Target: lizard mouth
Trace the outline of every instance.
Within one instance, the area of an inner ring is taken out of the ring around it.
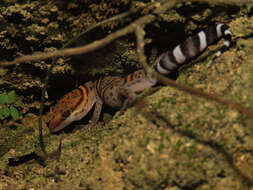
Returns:
[[[56,132],[60,130],[64,127],[62,124],[63,120],[64,120],[62,116],[60,115],[62,114],[60,114],[56,115],[50,122],[49,127],[50,132]]]

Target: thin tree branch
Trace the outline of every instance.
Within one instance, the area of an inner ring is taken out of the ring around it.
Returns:
[[[136,26],[136,31],[135,31],[137,43],[137,52],[139,59],[140,64],[142,65],[145,71],[147,71],[149,67],[147,63],[147,61],[146,57],[144,53],[144,48],[145,44],[144,40],[145,32],[142,27],[143,26]]]
[[[107,45],[110,43],[114,40],[129,33],[134,31],[136,26],[136,25],[140,25],[144,23],[148,23],[152,22],[155,18],[155,16],[153,15],[146,15],[137,20],[124,28],[115,32],[100,40],[98,40],[90,44],[83,46],[72,48],[43,53],[37,53],[16,58],[13,61],[9,62],[0,62],[0,66],[7,66],[17,64],[19,63],[32,61],[41,60],[47,59],[52,57],[63,56],[77,55],[90,52]]]
[[[148,7],[153,8],[151,7],[155,7],[160,3],[158,2],[153,2],[149,3],[144,6],[138,7],[133,9],[126,12],[124,12],[108,19],[102,21],[93,25],[82,32],[72,39],[67,43],[62,47],[64,48],[69,47],[74,41],[78,40],[79,37],[84,35],[94,29],[104,24],[121,19],[136,13]]]
[[[12,61],[8,62],[9,61],[4,61],[0,62],[0,66],[8,66],[24,62],[34,61],[47,59],[51,57],[64,56],[76,55],[90,52],[101,47],[105,46],[114,40],[131,32],[136,29],[133,25],[138,24],[140,25],[146,23],[152,22],[155,18],[155,16],[151,14],[144,16],[134,22],[126,27],[113,33],[109,35],[105,38],[101,40],[96,41],[88,45],[72,48],[60,50],[53,51],[51,52],[37,53],[30,55],[26,55],[16,58]],[[163,13],[167,10],[175,5],[175,4],[185,2],[211,3],[222,4],[244,4],[253,3],[252,0],[231,0],[227,1],[221,0],[211,0],[213,1],[207,0],[170,0],[168,3],[167,0],[163,0],[163,1],[156,3],[155,6],[158,7],[154,10],[154,14],[159,14]],[[125,17],[124,13],[122,16]]]
[[[137,47],[137,51],[140,63],[148,74],[156,79],[160,82],[165,85],[168,85],[175,88],[189,93],[196,96],[204,98],[211,101],[214,101],[221,104],[235,109],[251,118],[253,118],[253,111],[249,109],[245,108],[245,107],[238,103],[235,103],[231,101],[221,98],[217,95],[209,93],[202,92],[202,91],[196,88],[192,88],[186,85],[178,83],[156,72],[148,65],[146,61],[146,57],[144,54],[144,37],[145,33],[143,29],[139,26],[137,26],[136,29]]]
[[[253,111],[241,105],[242,104],[232,102],[232,101],[221,98],[217,95],[209,93],[202,92],[202,91],[196,88],[192,88],[183,84],[178,83],[157,73],[158,72],[154,72],[154,76],[163,84],[166,85],[168,85],[175,88],[189,93],[196,96],[204,98],[211,101],[214,101],[223,105],[233,108],[242,113],[246,115],[251,118],[253,118]]]

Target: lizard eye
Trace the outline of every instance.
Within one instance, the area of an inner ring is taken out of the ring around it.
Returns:
[[[70,110],[67,110],[63,112],[62,116],[65,118],[67,118],[70,114]]]

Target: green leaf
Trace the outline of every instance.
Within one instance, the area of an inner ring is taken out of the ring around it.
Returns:
[[[22,106],[21,102],[17,101],[16,100],[15,105],[18,107],[22,107]]]
[[[8,107],[6,106],[5,106],[1,108],[0,111],[1,114],[0,114],[3,118],[3,119],[7,118],[10,114],[10,111]]]
[[[6,104],[7,102],[7,98],[8,100],[7,94],[5,92],[1,94],[0,97],[0,104]]]
[[[13,106],[11,106],[10,109],[10,113],[13,119],[15,120],[19,118],[19,113],[17,109]]]
[[[0,110],[0,120],[1,120],[5,119],[2,112],[2,107]]]
[[[13,90],[9,92],[7,98],[8,96],[7,100],[7,103],[10,104],[14,102],[15,92],[14,90]]]

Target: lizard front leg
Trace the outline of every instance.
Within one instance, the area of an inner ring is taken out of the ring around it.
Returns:
[[[98,96],[96,98],[96,102],[95,107],[91,120],[88,122],[92,123],[96,123],[99,119],[101,112],[103,103],[102,99]]]
[[[90,119],[88,124],[82,124],[76,125],[76,127],[74,131],[77,130],[84,129],[82,128],[88,129],[92,128],[98,121],[101,113],[103,102],[101,98],[97,95],[96,94],[96,99],[94,111],[92,115],[91,119]]]

